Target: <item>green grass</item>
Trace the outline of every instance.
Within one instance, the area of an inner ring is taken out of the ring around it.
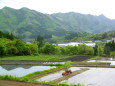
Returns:
[[[31,60],[44,61],[61,61],[61,59],[69,57],[70,56],[60,55],[41,55],[37,56],[18,56],[6,57],[0,58],[0,60]]]
[[[34,80],[29,80],[28,78],[22,77],[24,78],[18,77],[17,77],[9,75],[0,75],[0,79],[8,80],[12,80],[24,82],[31,82],[35,83],[48,84],[54,86],[52,85],[57,86],[85,86],[81,84],[73,85],[69,85],[65,83],[61,83],[59,84],[55,82],[42,82]]]
[[[26,82],[24,81],[29,81],[29,79],[25,77],[21,78],[22,77],[17,77],[9,75],[0,75],[0,79],[10,80],[21,81]]]
[[[81,84],[72,84],[60,83],[59,86],[85,86]]]
[[[85,86],[81,84],[80,83],[76,84],[72,84],[62,83],[53,82],[51,81],[49,82],[37,81],[34,79],[32,80],[30,80],[30,82],[41,83],[41,84],[45,84],[53,86]]]

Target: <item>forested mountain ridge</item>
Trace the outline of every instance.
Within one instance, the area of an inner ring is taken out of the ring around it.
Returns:
[[[31,10],[27,8],[22,8],[18,10],[7,7],[6,7],[0,10],[0,30],[5,32],[9,32],[12,33],[18,37],[23,39],[26,38],[35,38],[39,35],[49,35],[60,36],[64,36],[69,32],[83,32],[94,33],[98,33],[110,31],[115,30],[115,20],[112,20],[107,18],[103,15],[98,16],[94,16],[89,14],[88,15],[77,13],[71,12],[67,13],[63,13],[49,14],[45,14],[38,12],[34,10]]]

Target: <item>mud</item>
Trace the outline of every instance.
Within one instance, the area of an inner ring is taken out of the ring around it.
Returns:
[[[82,61],[87,60],[93,57],[87,56],[73,56],[75,57],[72,57],[68,58],[62,60],[64,61]]]

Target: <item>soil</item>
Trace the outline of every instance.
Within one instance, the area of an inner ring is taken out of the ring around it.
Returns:
[[[36,83],[24,82],[20,82],[7,80],[0,80],[0,86],[50,86],[52,85],[47,85]]]
[[[83,61],[91,58],[93,57],[87,56],[73,56],[75,57],[72,57],[68,58],[62,60],[64,61]]]

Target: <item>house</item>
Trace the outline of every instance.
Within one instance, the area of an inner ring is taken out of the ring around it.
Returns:
[[[96,43],[90,43],[92,42],[86,43],[82,43],[74,42],[70,42],[68,43],[56,44],[61,47],[72,46],[78,46],[82,44],[86,44],[88,46],[95,47]]]

